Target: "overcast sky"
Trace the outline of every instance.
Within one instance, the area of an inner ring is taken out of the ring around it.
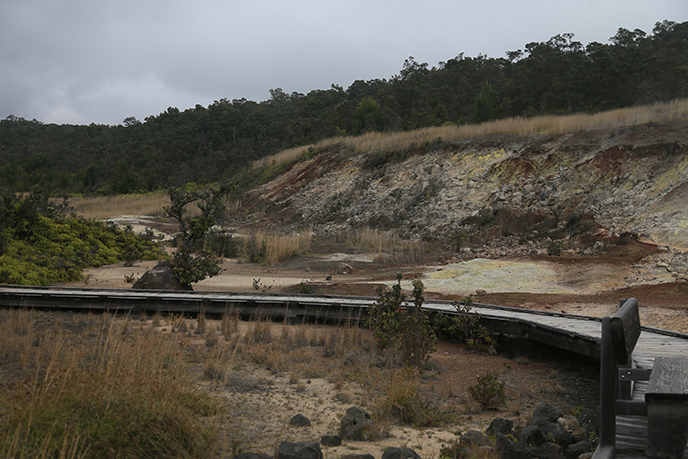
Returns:
[[[398,73],[409,56],[433,66],[463,53],[467,56],[505,57],[505,52],[524,48],[525,43],[546,41],[556,34],[573,33],[584,46],[593,41],[607,43],[619,28],[640,29],[650,34],[656,22],[667,20],[678,22],[688,21],[688,0],[339,0],[0,0],[0,119],[11,115],[58,124],[118,124],[131,115],[141,120],[175,106],[181,110],[223,99],[268,100],[270,89],[281,88],[287,93],[326,89],[335,84],[347,88],[356,80],[387,79]]]

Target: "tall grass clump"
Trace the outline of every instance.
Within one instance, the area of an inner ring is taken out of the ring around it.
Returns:
[[[247,257],[250,262],[262,263],[270,265],[278,263],[285,260],[290,257],[301,254],[305,254],[311,247],[313,236],[312,232],[308,230],[299,232],[293,232],[289,234],[271,234],[264,230],[260,230],[253,233],[249,239],[245,242],[245,249]]]
[[[0,457],[30,458],[206,457],[213,448],[215,433],[208,423],[201,422],[201,418],[214,414],[210,399],[196,391],[186,372],[183,353],[177,340],[152,329],[137,329],[128,321],[106,316],[63,315],[16,310],[0,312],[0,366],[4,380],[0,390]]]
[[[420,241],[410,241],[402,239],[396,231],[384,231],[374,228],[365,227],[347,232],[344,238],[348,246],[364,252],[372,252],[381,255],[386,254],[393,263],[412,263],[421,262],[424,254],[424,244]]]

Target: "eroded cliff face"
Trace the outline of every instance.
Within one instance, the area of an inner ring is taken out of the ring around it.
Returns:
[[[607,237],[629,232],[651,238],[661,244],[688,247],[688,121],[667,124],[638,125],[612,130],[585,131],[576,134],[546,135],[528,138],[513,135],[487,136],[449,143],[441,142],[403,154],[377,154],[378,161],[370,161],[372,153],[353,154],[344,150],[323,152],[295,164],[273,181],[250,192],[248,202],[268,208],[267,215],[288,224],[311,225],[318,232],[337,231],[352,227],[370,226],[386,229],[398,229],[403,236],[413,239],[448,240],[462,231],[485,236],[551,237],[565,239],[584,234]]]

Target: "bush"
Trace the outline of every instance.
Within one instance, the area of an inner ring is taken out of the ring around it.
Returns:
[[[489,372],[485,374],[477,377],[477,383],[468,388],[469,393],[474,400],[479,403],[483,410],[496,410],[504,406],[506,402],[505,383],[499,379],[498,375],[494,372]]]
[[[122,260],[132,264],[137,259],[157,259],[161,254],[161,249],[156,243],[144,240],[130,231],[120,231],[116,225],[87,220],[80,217],[65,218],[48,211],[49,216],[40,214],[38,206],[30,196],[21,199],[5,196],[0,204],[0,213],[4,217],[0,227],[0,282],[25,285],[49,285],[61,282],[71,282],[81,279],[83,268],[115,263]]]
[[[435,333],[441,338],[463,343],[479,351],[483,352],[494,351],[495,343],[491,333],[485,327],[480,324],[481,314],[471,312],[473,302],[472,296],[468,296],[461,301],[454,302],[453,305],[456,309],[458,314],[454,316],[442,315],[436,318],[434,325]]]
[[[397,283],[389,290],[382,288],[378,289],[379,298],[368,310],[368,325],[373,331],[378,349],[382,350],[392,347],[399,349],[402,353],[406,365],[420,368],[424,365],[434,348],[436,336],[430,324],[428,311],[421,308],[424,300],[423,283],[418,280],[414,281],[414,302],[411,306],[406,300],[406,296],[402,293],[400,282],[402,277],[400,273],[397,277]]]

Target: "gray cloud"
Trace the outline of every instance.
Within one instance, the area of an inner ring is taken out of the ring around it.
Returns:
[[[272,88],[305,93],[338,84],[346,88],[356,79],[388,78],[398,73],[408,55],[433,66],[459,55],[500,57],[508,50],[522,49],[527,42],[544,41],[557,34],[571,32],[581,43],[606,42],[621,27],[651,32],[656,22],[666,19],[680,22],[688,20],[688,7],[683,0],[615,0],[574,2],[557,0],[484,0],[479,2],[432,0],[421,3],[408,0],[361,0],[343,1],[321,0],[202,0],[191,2],[180,0],[121,0],[113,3],[88,0],[4,0],[0,7],[0,118],[11,114],[50,123],[119,124],[127,115],[142,119],[173,106],[183,109],[225,98],[267,99]]]

